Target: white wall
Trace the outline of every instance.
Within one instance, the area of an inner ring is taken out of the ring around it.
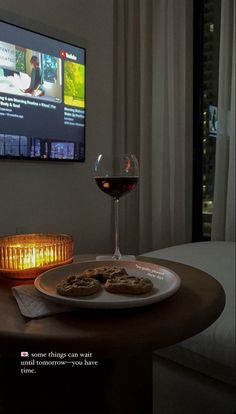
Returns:
[[[111,200],[99,190],[93,180],[93,164],[97,154],[103,152],[110,153],[112,144],[112,71],[113,37],[113,0],[49,0],[45,1],[31,0],[0,0],[0,16],[3,20],[10,17],[12,23],[26,26],[42,33],[46,26],[48,31],[55,36],[67,41],[72,40],[80,45],[82,40],[87,48],[87,113],[86,136],[86,163],[60,163],[21,161],[10,161],[0,160],[0,235],[13,234],[17,231],[36,232],[59,232],[72,234],[75,240],[75,250],[80,253],[93,252],[108,252],[112,250],[111,241],[111,221],[110,216]]]

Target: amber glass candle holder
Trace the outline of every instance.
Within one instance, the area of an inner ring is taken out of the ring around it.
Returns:
[[[20,234],[18,235],[0,237],[0,274],[7,277],[18,279],[33,279],[41,273],[51,268],[69,263],[73,261],[73,240],[70,235],[56,234]]]

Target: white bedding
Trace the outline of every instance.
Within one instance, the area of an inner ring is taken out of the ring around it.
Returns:
[[[235,242],[201,242],[181,245],[142,254],[144,256],[165,259],[183,263],[200,269],[210,274],[222,284],[226,294],[226,303],[224,311],[218,319],[208,328],[199,334],[181,343],[180,345],[202,356],[231,368],[235,368]]]

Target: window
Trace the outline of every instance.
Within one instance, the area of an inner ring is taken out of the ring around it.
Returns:
[[[16,70],[20,72],[26,72],[26,58],[25,54],[26,50],[22,48],[16,46]]]
[[[57,61],[56,57],[50,55],[44,54],[42,54],[42,64],[44,79],[44,81],[54,83],[56,83],[58,75],[57,74]]]
[[[217,111],[218,89],[219,65],[220,12],[221,0],[195,0],[194,9],[194,181],[193,186],[194,190],[193,195],[193,241],[210,239],[213,207],[214,180],[215,160],[215,151],[217,135]]]

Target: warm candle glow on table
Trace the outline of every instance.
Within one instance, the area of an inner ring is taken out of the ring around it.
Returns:
[[[70,263],[73,259],[73,242],[72,237],[68,235],[46,234],[21,234],[23,235],[18,235],[3,237],[0,238],[0,274],[13,278],[31,278],[35,277],[39,274],[48,269],[63,264]]]

